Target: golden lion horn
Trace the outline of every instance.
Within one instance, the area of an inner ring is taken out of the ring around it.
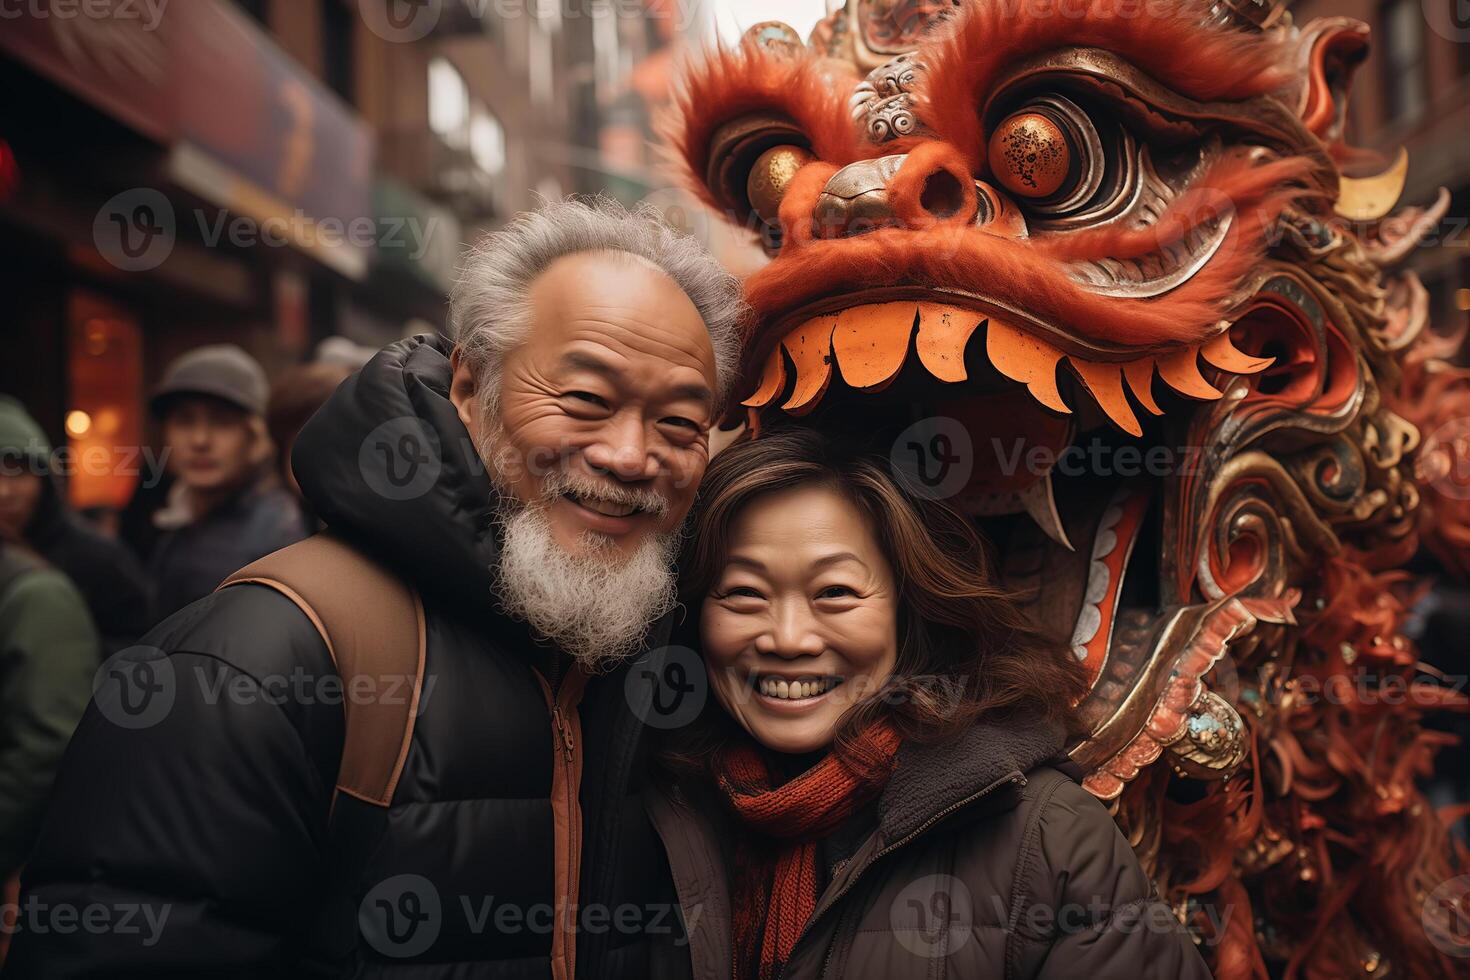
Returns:
[[[1408,153],[1401,147],[1393,164],[1380,174],[1363,178],[1352,178],[1344,176],[1339,178],[1339,196],[1334,208],[1336,215],[1351,221],[1376,221],[1384,217],[1394,208],[1403,192],[1406,183],[1408,167]]]
[[[848,387],[869,392],[880,391],[896,378],[908,359],[911,340],[925,371],[940,381],[956,383],[966,380],[965,351],[971,336],[983,326],[986,330],[985,350],[991,364],[1004,376],[1025,386],[1038,403],[1058,413],[1071,413],[1058,387],[1057,367],[1064,361],[1109,419],[1120,428],[1136,436],[1143,433],[1127,393],[1152,415],[1163,414],[1151,391],[1155,373],[1175,392],[1197,399],[1217,399],[1222,394],[1202,375],[1198,359],[1232,374],[1254,374],[1272,363],[1272,359],[1251,356],[1233,347],[1227,331],[1201,343],[1170,352],[1147,354],[1127,362],[1093,361],[1064,351],[1005,321],[956,306],[930,302],[898,301],[864,305],[811,318],[787,334],[768,359],[758,389],[741,404],[758,409],[772,403],[787,387],[787,356],[797,373],[791,392],[780,407],[789,414],[802,415],[816,407],[832,382],[835,366]]]

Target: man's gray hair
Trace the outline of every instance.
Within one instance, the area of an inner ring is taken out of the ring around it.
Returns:
[[[588,251],[618,251],[646,259],[665,273],[691,299],[709,331],[717,374],[717,404],[722,404],[734,380],[740,353],[739,327],[745,312],[737,279],[725,271],[697,240],[673,230],[653,207],[645,205],[631,212],[615,201],[601,196],[584,201],[573,200],[549,201],[535,211],[522,213],[501,229],[484,237],[468,256],[452,294],[450,318],[455,345],[484,388],[488,407],[496,404],[503,357],[525,340],[531,321],[529,294],[533,281],[560,257]]]

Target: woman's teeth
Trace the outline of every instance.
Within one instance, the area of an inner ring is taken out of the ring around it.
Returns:
[[[799,700],[813,698],[825,693],[839,684],[841,679],[835,677],[790,681],[769,677],[762,677],[757,680],[757,689],[763,696],[788,700]]]

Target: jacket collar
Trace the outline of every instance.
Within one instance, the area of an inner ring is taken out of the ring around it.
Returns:
[[[1026,773],[1041,764],[1058,760],[1066,738],[1062,726],[1048,723],[980,724],[954,739],[938,744],[906,744],[900,749],[897,767],[879,800],[879,831],[884,842],[896,841],[916,831],[927,822],[1013,773]]]

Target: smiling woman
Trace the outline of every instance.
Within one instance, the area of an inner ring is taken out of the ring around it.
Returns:
[[[737,445],[716,457],[704,478],[682,567],[682,599],[700,614],[698,631],[712,686],[726,713],[693,741],[683,732],[670,762],[707,767],[715,745],[699,744],[705,736],[721,744],[739,734],[726,721],[734,719],[761,743],[779,752],[847,751],[866,728],[881,718],[911,742],[943,741],[983,718],[994,721],[1017,713],[1069,725],[1068,691],[1080,697],[1086,682],[1062,647],[1029,621],[1009,593],[997,586],[984,545],[966,518],[940,503],[911,499],[889,476],[884,465],[812,431],[796,430]],[[826,688],[813,697],[792,697],[793,681],[801,695],[807,685]]]
[[[1029,620],[1014,597],[996,585],[983,543],[962,514],[904,494],[883,464],[808,430],[762,436],[721,453],[707,472],[683,565],[685,601],[698,612],[698,639],[713,695],[693,727],[671,734],[661,754],[667,778],[648,792],[647,807],[662,837],[690,928],[695,978],[844,978],[1031,976],[1052,980],[1081,974],[1205,979],[1205,965],[1168,907],[1151,896],[1149,881],[1105,808],[1079,785],[1063,750],[1079,728],[1072,708],[1088,688],[1083,666]],[[1014,924],[1039,911],[1066,926],[1025,936]],[[1114,926],[1117,921],[1147,917],[1149,929]],[[938,932],[926,913],[943,909]]]

